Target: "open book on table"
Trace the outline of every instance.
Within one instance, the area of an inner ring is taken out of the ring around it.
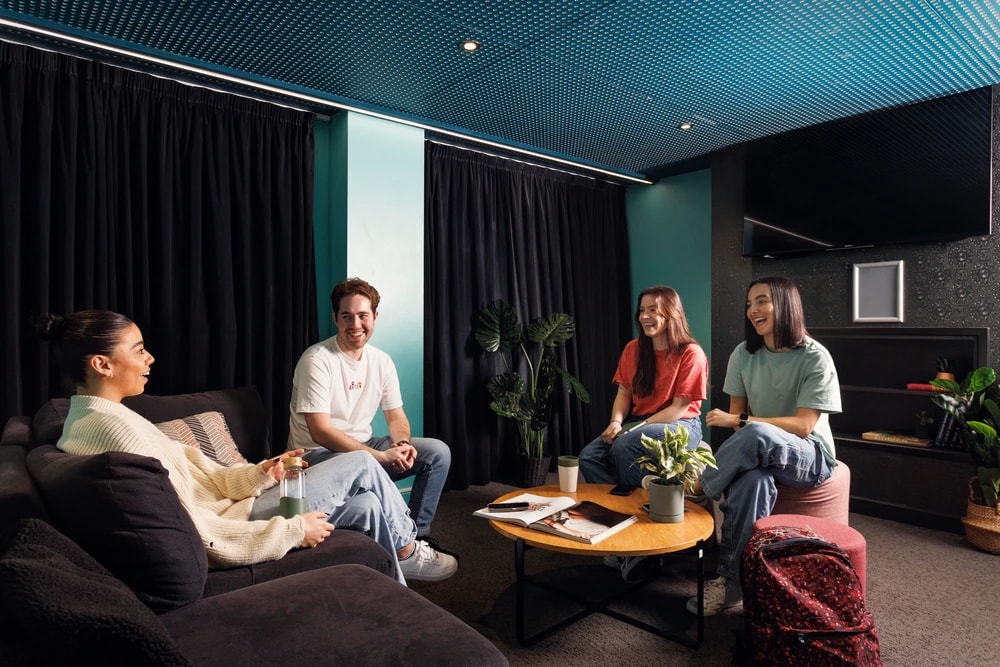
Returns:
[[[530,505],[527,510],[509,512],[492,512],[485,508],[475,511],[474,515],[493,520],[508,522],[593,545],[637,521],[637,517],[612,510],[590,501],[577,502],[572,498],[563,496],[553,497],[539,496],[525,493],[505,501],[505,503],[526,502]]]

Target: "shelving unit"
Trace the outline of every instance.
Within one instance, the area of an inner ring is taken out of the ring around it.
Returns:
[[[843,413],[830,417],[838,456],[852,471],[851,511],[939,529],[962,532],[960,518],[964,515],[968,493],[968,481],[974,472],[967,452],[932,447],[927,448],[864,440],[861,432],[881,429],[914,436],[920,410],[925,410],[936,419],[931,436],[944,413],[931,402],[932,392],[907,390],[907,383],[925,383],[934,376],[936,358],[947,357],[953,361],[958,380],[987,360],[988,328],[843,327],[810,329],[810,333],[830,351],[839,374]]]

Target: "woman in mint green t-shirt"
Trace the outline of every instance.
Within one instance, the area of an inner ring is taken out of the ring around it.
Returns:
[[[740,557],[756,520],[771,514],[776,498],[776,481],[786,486],[804,488],[817,486],[832,475],[836,452],[827,417],[842,410],[836,369],[828,350],[807,335],[799,292],[795,284],[783,276],[754,279],[747,291],[745,318],[745,341],[736,347],[729,359],[723,391],[731,398],[728,411],[714,409],[706,414],[707,426],[736,429],[715,453],[718,468],[705,470],[700,481],[705,494],[715,500],[726,496],[720,507],[724,514],[717,579],[706,584],[703,613],[711,615],[742,602],[739,577]],[[688,610],[697,614],[697,598],[688,601]]]

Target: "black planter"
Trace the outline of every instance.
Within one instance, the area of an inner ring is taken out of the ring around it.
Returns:
[[[521,455],[521,485],[524,487],[530,487],[541,486],[545,484],[551,461],[551,456],[545,456],[540,458],[534,457],[530,457]]]

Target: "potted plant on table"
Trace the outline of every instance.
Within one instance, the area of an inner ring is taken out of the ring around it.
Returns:
[[[490,407],[496,415],[514,420],[518,428],[519,453],[524,457],[524,483],[529,486],[543,485],[549,466],[546,444],[546,436],[553,409],[555,388],[560,378],[570,393],[586,403],[590,400],[589,392],[577,378],[559,366],[555,348],[571,339],[575,333],[575,321],[568,314],[557,312],[534,319],[525,330],[513,305],[503,300],[496,300],[486,305],[480,312],[473,332],[476,340],[485,351],[501,353],[505,370],[488,381],[487,386],[491,399]]]
[[[710,449],[703,447],[688,448],[689,432],[682,424],[672,431],[665,424],[663,438],[655,438],[642,433],[641,442],[646,453],[636,459],[635,464],[656,476],[648,483],[650,518],[657,522],[679,522],[683,520],[683,500],[685,490],[693,491],[701,473],[707,467],[716,468],[716,461]]]
[[[949,392],[933,396],[932,401],[947,412],[956,420],[962,443],[969,452],[977,473],[970,481],[970,490],[966,516],[963,520],[968,541],[975,546],[988,552],[1000,554],[1000,441],[997,431],[1000,426],[1000,408],[998,402],[997,372],[992,367],[982,367],[972,372],[960,385],[952,380],[933,379],[930,383]]]

